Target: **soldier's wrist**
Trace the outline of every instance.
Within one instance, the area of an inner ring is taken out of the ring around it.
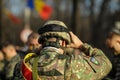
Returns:
[[[91,46],[86,43],[85,43],[81,45],[80,45],[79,49],[84,52],[87,52]]]

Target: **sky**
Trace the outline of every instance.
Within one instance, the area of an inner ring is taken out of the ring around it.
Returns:
[[[15,15],[20,15],[25,12],[24,11],[24,10],[26,6],[26,0],[3,0],[5,7],[9,10]],[[80,4],[80,9],[81,9],[83,14],[88,15],[89,15],[89,12],[90,0],[85,0],[85,6],[84,4]],[[111,12],[115,12],[116,10],[120,9],[120,7],[118,3],[119,0],[110,0],[112,1],[108,4],[110,5],[108,6]],[[99,8],[103,0],[95,0],[94,14],[95,12],[96,14],[99,13]],[[65,10],[66,6],[66,1],[65,0],[61,0],[61,3],[60,10],[63,10],[61,11]],[[52,7],[54,4],[53,0],[45,0],[47,4],[51,5]],[[72,5],[71,4],[70,9],[72,9]]]

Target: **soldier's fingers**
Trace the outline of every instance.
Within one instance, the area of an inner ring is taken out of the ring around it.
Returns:
[[[75,35],[76,34],[72,34],[74,33],[70,31],[70,34],[72,41],[73,39]]]
[[[72,44],[67,45],[67,48],[75,48],[75,44],[71,43]]]
[[[84,43],[72,32],[70,32],[72,43],[76,45],[77,48],[79,46]]]

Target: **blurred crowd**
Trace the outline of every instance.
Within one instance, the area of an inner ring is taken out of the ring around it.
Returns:
[[[28,37],[28,39],[25,45],[21,47],[17,46],[16,46],[13,44],[7,41],[6,42],[2,42],[1,46],[0,47],[0,80],[12,80],[12,79],[14,68],[16,64],[17,63],[24,58],[24,56],[28,53],[36,52],[40,47],[41,46],[38,42],[39,34],[35,32],[32,32]]]

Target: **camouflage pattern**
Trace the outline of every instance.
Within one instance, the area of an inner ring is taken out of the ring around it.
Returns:
[[[62,26],[66,28],[68,27],[61,21],[55,20],[51,20],[47,22],[42,26],[51,25],[49,24],[54,24]]]
[[[5,69],[4,69],[6,80],[12,80],[14,69],[15,65],[20,61],[20,56],[18,55],[14,56],[10,61],[6,61],[5,64]]]
[[[3,59],[1,62],[0,60],[0,80],[2,80],[4,77],[4,68],[5,64]]]
[[[0,62],[0,73],[3,69],[5,64],[4,65],[4,60],[3,60],[1,61]]]
[[[41,38],[46,36],[49,35],[59,36],[60,37],[67,41],[69,44],[71,42],[69,33],[65,32],[57,32],[51,31],[53,32],[46,32],[42,34],[40,34],[41,36]],[[54,20],[46,22],[43,26],[44,27],[47,25],[52,25],[53,24],[58,25],[67,29],[67,26],[61,21]],[[38,30],[38,34],[40,32],[42,32]]]
[[[13,74],[13,76],[12,80],[25,80],[23,77],[22,73],[21,72],[21,61],[19,61],[15,66]]]
[[[40,79],[41,80],[100,80],[108,74],[112,67],[110,61],[108,59],[101,50],[94,48],[93,48],[89,45],[88,44],[84,44],[80,50],[81,52],[78,54],[76,54],[72,53],[71,55],[60,54],[58,50],[57,52],[57,49],[49,48],[45,48],[40,52],[41,54],[36,57],[34,57],[30,59],[26,62],[29,66],[31,68],[33,67],[34,63],[35,58],[39,58],[38,59],[36,62],[38,63],[37,72],[39,73],[37,73]],[[20,69],[20,64],[17,64],[19,65],[15,67],[13,80],[25,80],[22,75]]]

